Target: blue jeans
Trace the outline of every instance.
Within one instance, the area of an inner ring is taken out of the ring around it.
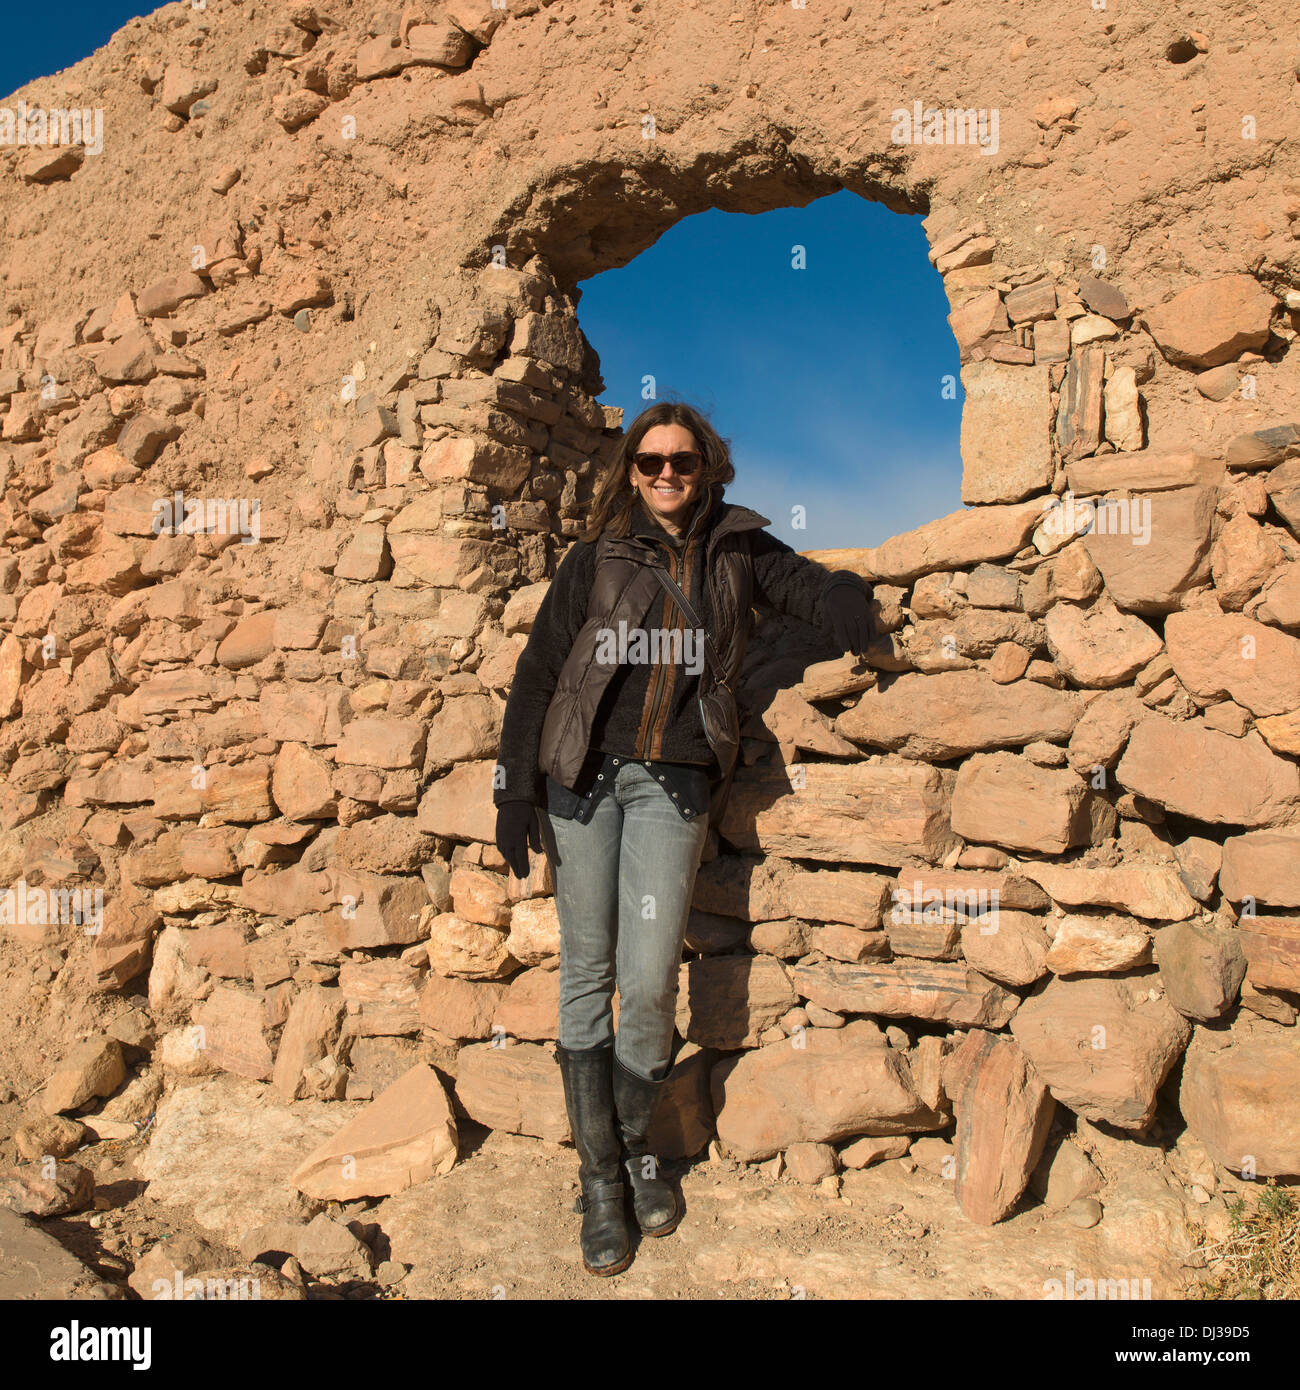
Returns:
[[[662,1080],[669,1067],[683,941],[700,857],[708,831],[707,816],[685,821],[658,782],[639,763],[624,763],[618,770],[612,791],[604,796],[586,824],[544,812],[541,819],[543,842],[552,867],[561,933],[559,1043],[569,1051],[593,1048],[614,1040],[612,997],[616,982],[621,1002],[615,1053],[622,1066],[646,1080]]]

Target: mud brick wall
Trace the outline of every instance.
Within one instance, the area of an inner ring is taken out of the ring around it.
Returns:
[[[1092,1190],[1087,1134],[1162,1135],[1185,1186],[1213,1184],[1214,1165],[1247,1177],[1300,1176],[1300,399],[1300,172],[1296,169],[1297,84],[1272,2],[1240,33],[1178,30],[1170,18],[1047,4],[995,30],[974,0],[870,16],[766,6],[752,22],[685,6],[454,2],[397,12],[350,4],[165,6],[71,70],[20,93],[28,102],[104,108],[104,150],[4,149],[0,479],[0,886],[102,890],[97,929],[13,913],[0,938],[16,1033],[4,1082],[34,1106],[19,1140],[27,1157],[160,1125],[193,1079],[226,1071],[265,1084],[269,1104],[330,1101],[347,1127],[303,1151],[293,1182],[310,1199],[381,1195],[455,1163],[457,1120],[559,1140],[568,1129],[555,1062],[558,930],[546,864],[518,882],[495,852],[490,788],[504,701],[533,616],[622,428],[579,324],[577,281],[628,260],[685,214],[799,205],[842,187],[922,215],[961,354],[963,510],[872,548],[813,555],[873,580],[878,637],[866,662],[835,656],[793,621],[765,621],[746,662],[743,768],[700,872],[678,994],[680,1049],[658,1138],[668,1157],[716,1151],[814,1181],[908,1151],[950,1164],[958,1204],[976,1222],[1005,1218],[1033,1180],[1058,1201]],[[997,152],[891,139],[890,111],[917,101],[1001,109]],[[1044,1151],[1054,1117],[1075,1136]]]

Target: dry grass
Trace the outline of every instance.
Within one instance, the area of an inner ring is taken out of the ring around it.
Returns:
[[[1279,1188],[1271,1178],[1251,1203],[1240,1195],[1227,1205],[1232,1224],[1230,1235],[1223,1241],[1200,1247],[1212,1272],[1187,1294],[1193,1300],[1300,1299],[1300,1201],[1291,1189]]]

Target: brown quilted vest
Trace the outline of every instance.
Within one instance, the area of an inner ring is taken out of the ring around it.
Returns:
[[[586,755],[595,713],[617,664],[601,665],[594,660],[599,630],[617,627],[622,619],[632,628],[642,623],[662,591],[650,567],[661,560],[661,552],[649,541],[633,535],[621,538],[602,535],[597,543],[596,568],[585,621],[562,668],[542,727],[538,767],[564,786],[573,787]],[[753,589],[753,562],[746,532],[769,526],[770,520],[745,507],[728,504],[706,540],[706,570],[716,625],[710,633],[724,669],[726,695],[735,706],[734,690],[749,638]],[[709,820],[716,823],[725,804],[738,750],[737,740],[724,747],[712,746],[723,775],[715,785]],[[699,677],[701,694],[716,687],[711,667],[706,663]]]

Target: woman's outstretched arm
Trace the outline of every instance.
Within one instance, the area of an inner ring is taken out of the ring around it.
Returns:
[[[796,552],[793,548],[765,530],[755,533],[753,545],[756,602],[804,621],[823,632],[846,650],[864,650],[872,635],[869,611],[872,587],[858,575],[848,570],[831,571]]]

